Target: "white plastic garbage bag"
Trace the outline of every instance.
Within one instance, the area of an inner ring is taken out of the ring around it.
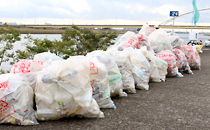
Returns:
[[[176,59],[176,66],[177,66],[179,71],[181,72],[185,72],[191,74],[193,74],[193,72],[192,72],[185,56],[185,55],[180,49],[174,48],[173,51],[174,55],[175,53]]]
[[[118,46],[118,50],[124,50],[122,49],[130,47],[137,48],[141,48],[142,46],[146,46],[148,50],[150,49],[150,45],[147,37],[142,34],[136,34],[132,32],[129,31],[127,32],[123,35],[121,37],[118,42],[117,41],[115,45]]]
[[[12,66],[10,73],[14,74],[21,73],[23,74],[21,76],[25,77],[28,81],[30,85],[33,89],[34,91],[36,84],[36,77],[38,72],[43,70],[44,69],[43,62],[44,61],[38,60],[34,60],[24,59],[26,60],[21,60]]]
[[[91,59],[95,57],[102,63],[106,66],[106,68],[108,71],[109,84],[110,88],[111,97],[118,96],[116,95],[123,96],[127,96],[127,95],[124,91],[123,93],[123,89],[122,76],[118,67],[114,60],[114,58],[109,54],[108,53],[108,52],[100,50],[96,50],[98,51],[94,51],[87,54],[87,58],[88,57]]]
[[[136,88],[141,89],[143,89],[148,90],[149,88],[149,84],[148,86],[150,74],[150,65],[148,61],[144,55],[143,55],[139,49],[136,49],[128,48],[124,51],[128,51],[130,54],[130,59],[132,66],[132,73],[135,81],[136,87]]]
[[[160,58],[159,57],[155,57],[155,62],[158,69],[160,80],[164,82],[166,81],[167,70],[168,66],[167,62],[166,62]]]
[[[43,61],[39,60],[40,61],[35,60],[23,59],[25,60],[21,60],[15,64],[13,66],[11,70],[11,73],[24,73],[35,72],[40,71],[44,68],[43,65]]]
[[[147,37],[142,34],[134,34],[136,35],[132,35],[128,41],[124,44],[124,48],[126,48],[130,47],[137,48],[137,49],[142,47],[145,46],[146,46],[148,50],[150,49],[150,45]]]
[[[155,56],[158,57],[167,62],[168,63],[167,76],[184,77],[183,76],[182,74],[178,72],[178,69],[176,65],[176,57],[173,53],[173,52],[169,50],[164,50],[166,51],[162,51]]]
[[[143,34],[145,36],[149,36],[152,32],[156,30],[156,29],[151,27],[147,24],[144,24],[141,29],[140,28],[139,34]]]
[[[38,74],[37,79],[37,84],[35,93],[36,97],[35,98],[36,102],[37,110],[35,115],[38,120],[56,120],[65,117],[70,117],[78,115],[80,116],[96,118],[97,117],[104,117],[103,111],[102,113],[97,103],[93,97],[92,99],[92,88],[90,82],[90,64],[86,57],[82,56],[77,56],[79,57],[70,58],[66,60],[60,60],[52,61],[51,66],[45,69]]]
[[[97,102],[100,108],[116,108],[114,103],[113,102],[110,97],[110,89],[108,76],[108,72],[105,65],[102,63],[98,61],[97,57],[93,57],[90,61],[90,81],[93,92],[93,97]]]
[[[183,39],[180,38],[176,33],[172,32],[170,33],[168,33],[172,47],[175,48],[180,49],[186,44]]]
[[[142,53],[147,59],[150,65],[150,81],[153,82],[161,82],[158,68],[156,64],[156,57],[153,51],[151,51],[153,50],[149,51],[144,47],[139,50],[142,52]]]
[[[158,30],[153,31],[148,37],[151,49],[154,50],[155,53],[158,53],[162,51],[163,50],[171,50],[172,52],[172,47],[168,34],[166,33],[167,32],[161,29],[156,29]]]
[[[127,32],[123,34],[120,38],[115,44],[117,46],[123,45],[129,40],[132,35],[135,35],[135,33],[131,31],[127,31]]]
[[[183,53],[184,53],[186,58],[187,58],[188,63],[191,69],[201,69],[201,61],[200,57],[198,53],[195,49],[196,48],[192,48],[194,47],[188,45],[184,45],[181,49]]]
[[[128,93],[136,93],[135,86],[134,77],[133,79],[132,71],[132,67],[131,63],[129,59],[130,54],[128,52],[124,51],[114,51],[116,52],[111,51],[113,52],[108,52],[111,53],[115,56],[113,56],[116,63],[117,64],[121,74],[122,74],[123,87],[123,91],[124,90]]]
[[[41,53],[34,55],[34,60],[41,61],[39,60],[43,61],[43,64],[44,68],[45,68],[49,67],[52,61],[57,60],[65,60],[60,57],[50,52],[44,52],[42,53]]]
[[[27,125],[37,125],[38,123],[34,115],[33,102],[33,98],[34,96],[32,88],[31,88],[26,80],[21,76],[20,75],[22,74],[2,74],[4,75],[0,75],[0,124],[8,124]]]

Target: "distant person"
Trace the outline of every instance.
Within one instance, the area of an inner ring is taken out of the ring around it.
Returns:
[[[200,40],[199,43],[199,45],[203,45],[202,40]]]

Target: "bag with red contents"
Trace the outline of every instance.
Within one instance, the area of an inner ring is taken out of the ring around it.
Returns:
[[[26,59],[25,60],[21,60],[15,64],[13,66],[10,72],[15,74],[16,73],[28,73],[33,72],[40,71],[44,68],[43,65],[43,61],[39,61]]]
[[[184,53],[179,49],[175,48],[173,50],[174,55],[175,53],[176,59],[176,64],[177,66],[179,71],[182,72],[187,72],[185,73],[193,74],[193,73],[190,68]]]
[[[33,104],[33,98],[34,96],[32,88],[30,86],[26,80],[23,76],[20,76],[23,74],[9,74],[11,73],[7,74],[0,75],[0,124],[8,124],[27,125],[34,125],[38,124],[38,123],[34,115]]]
[[[182,74],[178,72],[178,69],[176,65],[176,57],[173,53],[173,52],[169,50],[164,50],[166,51],[162,51],[155,56],[158,57],[167,62],[168,66],[167,71],[167,76],[171,76],[182,77],[184,76]]]
[[[139,34],[143,34],[145,36],[149,36],[152,32],[156,30],[156,29],[151,27],[147,24],[144,24],[139,32]]]
[[[116,108],[113,102],[110,97],[110,88],[109,83],[108,72],[105,65],[98,60],[97,57],[93,57],[90,61],[90,81],[93,92],[93,97],[96,101],[98,104],[100,108]]]
[[[121,47],[122,47],[122,50],[124,45],[126,42],[127,44],[127,42],[133,34],[134,36],[135,34],[135,33],[131,31],[127,31],[127,32],[123,34],[120,38],[115,44],[116,46]]]
[[[142,47],[145,46],[146,46],[148,50],[150,49],[150,45],[147,37],[146,37],[142,34],[135,34],[134,36],[133,34],[124,46],[124,48],[133,47],[133,48],[137,48],[137,49]]]
[[[146,46],[148,50],[150,49],[150,45],[148,41],[148,38],[142,34],[136,34],[132,32],[126,32],[119,40],[115,45],[119,46],[117,47],[121,49],[118,50],[121,50],[125,48],[131,47],[136,48],[141,48],[142,46]]]
[[[23,75],[28,81],[30,85],[33,89],[33,90],[35,89],[36,81],[37,72],[42,70],[44,69],[43,65],[43,61],[39,61],[26,59],[25,60],[21,60],[12,66],[10,73],[16,74],[17,73],[22,73],[22,77]]]
[[[194,47],[188,45],[184,45],[181,49],[182,51],[185,55],[185,57],[186,57],[188,62],[191,69],[201,69],[201,61],[200,57],[198,53],[195,49]]]

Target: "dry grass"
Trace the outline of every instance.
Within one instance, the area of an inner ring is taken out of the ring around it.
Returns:
[[[21,34],[29,34],[27,33],[34,34],[60,34],[65,33],[65,30],[55,29],[37,29],[25,28],[20,30],[21,32]],[[117,35],[118,34],[123,34],[127,31],[115,31]],[[91,30],[95,33],[99,33],[103,30]]]
[[[41,29],[27,28],[20,28],[20,33],[23,34],[61,34],[65,32],[65,30],[55,29]]]
[[[56,29],[50,28],[19,28],[21,34],[61,34],[65,33],[65,30]],[[105,30],[91,30],[95,33],[100,33],[102,31],[108,32]],[[115,34],[123,34],[127,31],[115,31],[117,30],[113,31],[117,33]],[[4,26],[3,28],[5,28]]]

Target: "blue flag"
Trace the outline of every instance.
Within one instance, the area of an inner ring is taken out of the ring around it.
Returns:
[[[199,19],[199,15],[200,15],[196,5],[196,0],[193,0],[192,4],[194,9],[194,18],[193,16],[194,20],[194,24],[196,25],[196,23],[197,23]]]

